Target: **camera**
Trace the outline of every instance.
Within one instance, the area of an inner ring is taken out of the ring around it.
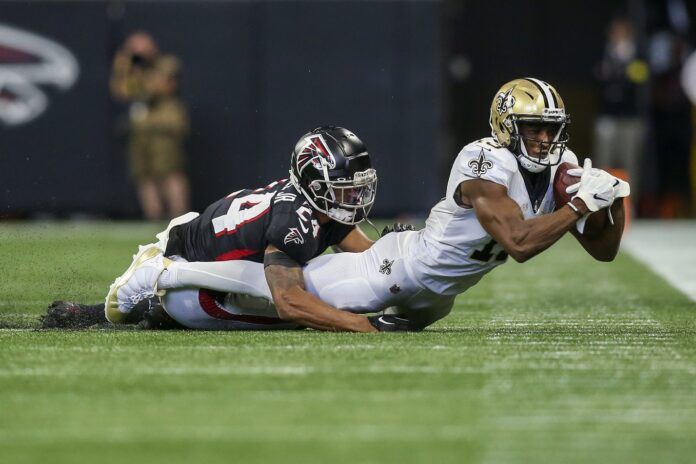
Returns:
[[[134,66],[142,67],[146,67],[150,65],[150,63],[148,59],[142,55],[138,54],[132,54],[131,57],[131,64]]]

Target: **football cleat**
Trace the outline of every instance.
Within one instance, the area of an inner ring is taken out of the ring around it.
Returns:
[[[94,305],[89,305],[79,304],[68,301],[54,301],[48,308],[46,314],[40,317],[41,329],[83,329],[107,322],[104,313],[104,308],[102,304]]]
[[[157,291],[157,280],[161,274],[172,261],[164,257],[160,248],[155,245],[140,246],[138,253],[133,257],[133,261],[127,270],[111,285],[105,301],[105,313],[108,320],[113,323],[123,322],[126,317],[138,303],[144,300],[164,295],[164,291]]]

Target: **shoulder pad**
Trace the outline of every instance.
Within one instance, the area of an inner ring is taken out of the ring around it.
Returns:
[[[561,158],[561,162],[568,162],[576,165],[580,165],[577,157],[575,153],[571,150],[566,148]]]
[[[459,154],[455,162],[456,167],[461,174],[466,178],[475,179],[479,178],[492,181],[507,186],[510,178],[518,169],[517,161],[512,153],[508,149],[501,147],[493,138],[487,138],[476,141],[465,146]]]

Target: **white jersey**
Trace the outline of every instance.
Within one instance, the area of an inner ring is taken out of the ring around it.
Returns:
[[[507,260],[507,255],[501,246],[486,232],[477,219],[474,209],[460,206],[454,201],[454,195],[460,183],[474,179],[484,179],[507,187],[508,196],[517,203],[526,219],[553,212],[555,207],[552,185],[557,166],[552,166],[549,184],[545,194],[537,205],[532,204],[516,158],[508,149],[502,147],[492,138],[484,138],[465,146],[458,155],[451,170],[445,198],[433,207],[424,228],[411,243],[409,254],[416,279],[431,291],[444,295],[453,295],[461,293],[477,283],[486,273]],[[577,158],[571,150],[565,150],[561,162],[577,163]]]

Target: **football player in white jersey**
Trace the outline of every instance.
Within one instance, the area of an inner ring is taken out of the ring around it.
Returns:
[[[592,168],[588,159],[580,169],[569,170],[581,180],[568,189],[575,196],[565,205],[554,205],[553,176],[560,162],[578,163],[577,156],[566,147],[569,118],[559,93],[546,82],[531,77],[506,82],[495,95],[490,110],[492,136],[470,143],[461,150],[451,170],[445,197],[432,208],[424,229],[387,234],[363,253],[344,253],[320,256],[308,262],[303,271],[307,290],[335,308],[358,313],[385,311],[370,320],[377,330],[419,330],[450,313],[456,296],[474,285],[487,273],[510,258],[523,262],[546,250],[569,230],[589,254],[601,261],[611,261],[617,253],[624,225],[623,197],[629,195],[629,186],[604,171]],[[198,288],[206,288],[221,292],[215,303],[223,313],[267,316],[274,313],[271,293],[264,277],[263,263],[238,261],[211,263],[173,262],[163,269],[160,259],[156,264],[144,263],[134,273],[166,292],[161,300],[167,314],[186,327],[204,329],[239,329],[201,309]],[[584,222],[590,214],[609,214],[611,218],[602,231],[591,236],[582,234]]]

